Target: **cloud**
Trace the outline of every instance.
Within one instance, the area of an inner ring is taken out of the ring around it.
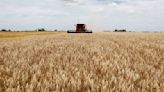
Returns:
[[[63,0],[63,1],[75,3],[79,1],[77,0]]]
[[[4,11],[0,13],[0,28],[5,28],[22,29],[42,27],[52,28],[69,29],[73,28],[75,23],[77,23],[77,19],[80,19],[81,22],[89,25],[90,29],[97,29],[101,30],[105,29],[126,28],[130,30],[148,30],[152,31],[157,30],[163,30],[164,28],[162,24],[164,23],[164,1],[162,0],[41,0],[43,1],[37,0],[25,0],[21,2],[19,1],[21,0],[1,0],[0,5],[1,6],[0,11]]]

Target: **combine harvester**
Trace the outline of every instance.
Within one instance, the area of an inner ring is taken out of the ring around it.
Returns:
[[[76,24],[76,30],[68,30],[67,33],[92,33],[92,30],[88,30],[86,29],[86,25],[84,24]]]

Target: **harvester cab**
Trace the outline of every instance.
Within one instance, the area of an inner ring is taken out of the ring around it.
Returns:
[[[67,33],[92,33],[92,30],[88,30],[86,29],[86,25],[84,24],[76,24],[76,30],[68,30]]]

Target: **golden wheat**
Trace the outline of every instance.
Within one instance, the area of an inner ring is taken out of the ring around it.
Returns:
[[[46,37],[34,38],[19,41],[17,40],[12,41],[8,42],[0,42],[0,91],[9,92],[164,92],[164,34],[154,33],[95,33],[93,34],[74,34],[52,35]]]
[[[9,40],[11,40],[15,39],[13,40],[18,39],[27,38],[37,36],[43,36],[53,34],[61,34],[62,33],[63,35],[63,32],[0,32],[0,41],[2,41],[6,40],[4,41]]]

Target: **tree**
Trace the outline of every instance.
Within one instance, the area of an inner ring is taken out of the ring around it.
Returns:
[[[116,32],[119,30],[115,29],[115,33]]]
[[[11,32],[10,28],[8,31],[9,32]]]
[[[42,29],[38,29],[39,32],[43,31],[47,31],[43,28]]]
[[[126,32],[126,29],[119,29],[121,30],[115,29],[114,33],[115,32]]]
[[[7,30],[5,29],[1,29],[2,32],[7,32]]]
[[[126,32],[125,28],[124,30],[123,28],[122,32]]]

